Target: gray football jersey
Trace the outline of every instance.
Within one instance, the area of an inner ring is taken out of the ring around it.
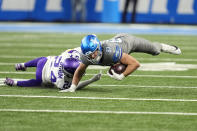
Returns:
[[[103,53],[102,57],[98,65],[109,66],[114,64],[115,63],[119,62],[122,56],[122,49],[117,43],[109,42],[101,42],[102,49],[102,53]],[[81,57],[81,62],[86,65],[94,65],[87,57],[82,54],[81,53],[80,59]]]
[[[161,45],[157,43],[157,44],[151,42],[147,40],[130,35],[124,33],[122,34],[118,34],[114,37],[112,39],[101,41],[101,43],[103,55],[98,65],[109,66],[114,64],[120,62],[121,56],[122,58],[122,53],[131,54],[129,53],[136,52],[141,52],[150,54],[154,55],[158,55],[159,54],[161,49]],[[89,59],[83,55],[81,55],[81,61],[86,65],[93,65]]]

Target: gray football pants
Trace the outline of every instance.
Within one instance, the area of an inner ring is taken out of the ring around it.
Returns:
[[[124,52],[129,54],[133,52],[137,52],[146,53],[153,55],[159,55],[161,51],[162,46],[161,45],[160,43],[156,42],[152,42],[148,40],[141,38],[126,34],[118,34],[118,35],[114,37],[117,38],[121,38],[124,42],[124,44],[119,45],[122,47],[123,51]]]

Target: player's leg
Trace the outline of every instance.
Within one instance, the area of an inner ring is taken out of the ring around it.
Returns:
[[[6,85],[13,86],[27,87],[40,86],[42,83],[42,70],[47,60],[47,58],[45,57],[40,58],[37,62],[37,66],[36,64],[37,67],[36,72],[36,79],[32,79],[24,81],[16,81],[10,78],[6,78],[5,82],[4,82]]]
[[[41,84],[43,82],[37,79],[29,79],[31,80],[23,81],[17,81],[17,84],[15,85],[22,87],[29,87],[40,86]]]
[[[160,54],[162,46],[160,45],[162,44],[154,43],[153,43],[145,39],[136,37],[125,33],[119,33],[121,34],[117,34],[117,35],[111,39],[114,39],[118,41],[118,42],[122,49],[124,53],[130,54],[130,53],[134,52],[138,52],[147,53],[152,55],[156,55]],[[120,40],[117,39],[122,39]]]
[[[134,52],[138,52],[147,53],[152,55],[156,55],[160,54],[162,46],[161,45],[161,44],[154,42],[154,43],[142,38],[134,37],[133,45],[132,50]]]
[[[47,60],[47,58],[45,57],[42,57],[38,58],[34,60],[28,62],[27,65],[32,67],[35,66],[37,67],[36,72],[36,79],[32,79],[27,81],[17,81],[17,86],[28,87],[36,86],[40,86],[42,83],[42,70]]]
[[[41,82],[40,81],[36,79],[37,80],[33,79],[22,81],[17,81],[13,79],[9,78],[5,78],[7,79],[3,82],[7,85],[10,86],[16,86],[25,87],[40,86],[41,84]]]
[[[150,54],[155,55],[161,54],[159,53],[162,52],[178,55],[181,54],[181,50],[177,47],[175,46],[162,43],[154,42],[149,41],[145,39],[132,36],[131,38],[134,39],[131,44],[132,44],[132,52],[141,52]]]
[[[15,67],[16,71],[20,70],[25,71],[27,67],[37,67],[37,65],[38,61],[42,59],[42,58],[46,58],[44,57],[40,57],[29,61],[25,63],[21,63],[15,64]]]

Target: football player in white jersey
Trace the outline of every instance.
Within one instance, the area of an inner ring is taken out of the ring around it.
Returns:
[[[62,90],[64,89],[68,89],[71,85],[73,76],[75,71],[80,64],[81,60],[80,59],[80,52],[81,50],[78,46],[78,48],[67,50],[61,54],[62,55],[56,56],[40,57],[32,60],[25,63],[16,64],[15,67],[16,71],[21,70],[25,72],[26,68],[32,67],[36,67],[36,79],[25,80],[21,81],[17,81],[7,77],[4,83],[10,86],[30,87],[35,86],[39,86],[43,85],[47,86],[52,85]],[[97,74],[89,80],[84,81],[79,84],[78,89],[80,89],[95,81],[99,80],[101,76],[101,74]]]
[[[153,55],[158,55],[162,52],[167,53],[178,55],[181,54],[181,50],[177,46],[156,42],[152,42],[145,39],[136,37],[128,34],[117,34],[117,35],[110,39],[109,40],[99,41],[96,35],[88,35],[83,38],[81,42],[81,47],[82,53],[80,57],[81,57],[81,62],[75,73],[73,78],[71,87],[69,89],[65,89],[64,92],[74,92],[77,88],[79,82],[82,77],[82,76],[86,69],[89,65],[94,65],[109,66],[113,65],[117,63],[121,63],[127,66],[124,72],[120,74],[115,73],[112,69],[112,75],[108,73],[109,76],[117,80],[121,80],[136,70],[140,65],[138,61],[133,57],[130,54],[134,52],[138,52],[145,53]]]

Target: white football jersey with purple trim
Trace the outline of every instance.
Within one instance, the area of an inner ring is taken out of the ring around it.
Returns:
[[[71,74],[63,72],[62,65],[65,59],[70,58],[75,58],[79,60],[80,60],[80,55],[81,51],[80,47],[76,48],[67,50],[60,55],[58,56],[49,56],[47,57],[47,61],[43,69],[42,74],[42,78],[43,84],[50,84],[54,85],[58,88],[62,89],[70,87],[72,81],[72,77],[73,77]]]

